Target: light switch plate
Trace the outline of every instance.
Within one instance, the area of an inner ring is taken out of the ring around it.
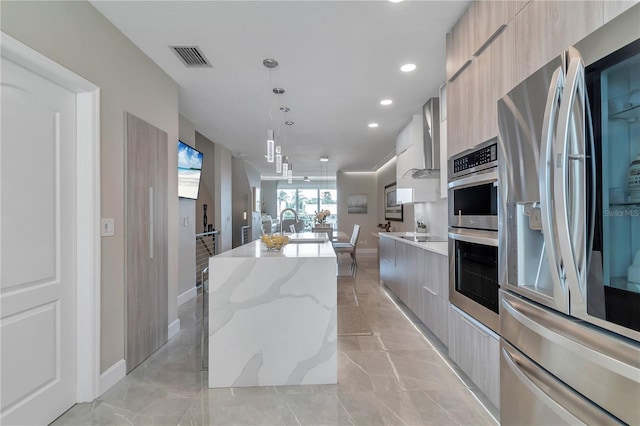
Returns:
[[[101,221],[101,236],[114,236],[115,232],[114,218],[102,218]]]

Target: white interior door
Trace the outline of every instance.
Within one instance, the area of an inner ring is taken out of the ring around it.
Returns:
[[[47,424],[74,404],[76,394],[76,95],[3,57],[1,68],[1,116],[0,175],[1,179],[0,280],[1,407],[0,424]]]

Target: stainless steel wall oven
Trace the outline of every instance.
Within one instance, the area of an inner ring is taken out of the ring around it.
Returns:
[[[470,315],[494,331],[498,332],[499,323],[498,308],[499,272],[498,257],[498,199],[497,176],[497,141],[493,139],[452,157],[449,162],[450,179],[448,184],[449,222],[450,302]]]

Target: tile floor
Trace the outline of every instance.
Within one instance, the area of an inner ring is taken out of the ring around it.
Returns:
[[[494,425],[496,419],[478,402],[486,398],[460,379],[470,383],[459,370],[456,375],[439,353],[446,355],[446,350],[427,329],[414,327],[379,284],[377,261],[375,257],[359,257],[357,278],[338,278],[338,304],[360,304],[373,331],[373,336],[339,336],[338,385],[213,389],[207,388],[207,372],[201,372],[200,338],[201,298],[193,299],[179,308],[181,331],[167,344],[101,397],[91,403],[78,404],[55,421],[54,425],[289,425]]]

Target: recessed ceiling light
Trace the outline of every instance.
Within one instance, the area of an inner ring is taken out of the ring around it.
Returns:
[[[373,128],[375,128],[379,126],[378,123],[372,122],[373,123],[369,123],[368,126],[368,127]]]
[[[381,105],[386,106],[390,105],[394,102],[392,100],[388,99],[383,99],[385,100],[381,100],[380,103]]]
[[[293,121],[285,121],[285,124],[289,126],[291,126],[295,124]]]
[[[401,71],[406,72],[410,72],[415,70],[417,65],[409,63],[402,66],[400,67]]]
[[[284,112],[284,113],[292,111],[290,110],[292,109],[286,106],[282,106],[281,108],[280,106],[280,111]]]
[[[321,156],[320,159],[321,162],[328,162],[329,160],[330,159],[326,156]]]

